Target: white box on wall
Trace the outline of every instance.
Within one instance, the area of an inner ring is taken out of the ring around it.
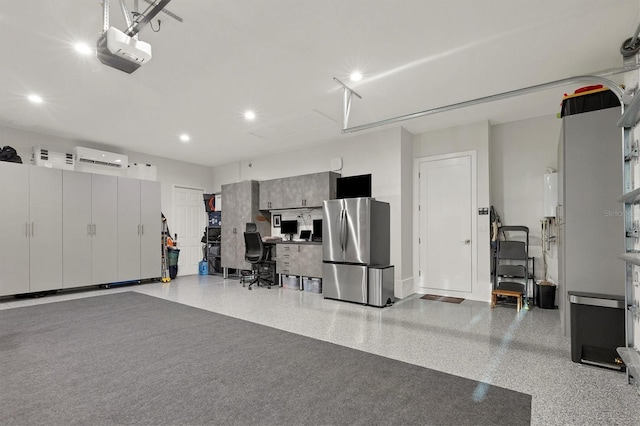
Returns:
[[[128,164],[127,172],[127,176],[130,177],[140,179],[155,181],[157,180],[157,166],[152,165],[148,164],[134,163]]]
[[[544,176],[544,188],[543,213],[544,217],[556,217],[556,208],[558,204],[558,177],[556,172],[551,173],[546,173]]]

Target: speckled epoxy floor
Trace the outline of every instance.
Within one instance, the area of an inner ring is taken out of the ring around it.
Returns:
[[[383,309],[323,299],[321,295],[280,288],[247,290],[235,279],[224,280],[221,276],[184,276],[165,284],[157,283],[102,289],[93,288],[77,291],[67,291],[41,298],[27,299],[0,298],[0,310],[10,308],[125,291],[134,291],[197,307],[422,366],[527,393],[532,395],[532,425],[640,425],[640,396],[627,382],[623,373],[572,363],[570,357],[570,340],[561,334],[558,310],[534,309],[517,314],[515,307],[503,306],[491,309],[488,303],[468,301],[458,304],[424,300],[415,295],[399,301],[392,307]]]

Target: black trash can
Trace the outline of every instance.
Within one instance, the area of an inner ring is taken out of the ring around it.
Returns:
[[[569,292],[571,327],[571,356],[573,362],[586,364],[618,370],[624,370],[624,366],[616,350],[619,347],[625,347],[625,303],[624,296],[620,296],[580,292]]]
[[[167,247],[168,257],[168,262],[169,276],[171,279],[175,279],[177,275],[178,269],[178,262],[180,250],[172,247]]]
[[[547,283],[541,282],[536,284],[536,304],[539,308],[546,309],[555,309],[555,299],[557,287],[554,283]]]

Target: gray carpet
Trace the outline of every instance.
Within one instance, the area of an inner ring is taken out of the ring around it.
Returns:
[[[0,424],[155,424],[225,424],[249,425],[254,424],[395,424],[475,424],[530,424],[531,396],[363,352],[133,292],[127,292],[0,311]]]

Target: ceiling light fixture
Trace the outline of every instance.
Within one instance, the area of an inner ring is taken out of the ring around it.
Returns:
[[[40,96],[36,94],[30,94],[29,96],[28,94],[28,99],[30,102],[38,104],[43,103],[43,98]]]
[[[93,51],[89,46],[88,44],[81,42],[74,44],[74,46],[76,51],[81,54],[84,55],[89,55],[93,53]]]
[[[251,121],[255,120],[256,116],[255,112],[249,110],[244,113],[245,120]]]
[[[189,142],[190,140],[190,136],[186,134],[181,134],[180,137],[179,137],[182,142]]]
[[[359,71],[355,71],[351,73],[350,77],[351,81],[356,82],[362,80],[363,76]]]

